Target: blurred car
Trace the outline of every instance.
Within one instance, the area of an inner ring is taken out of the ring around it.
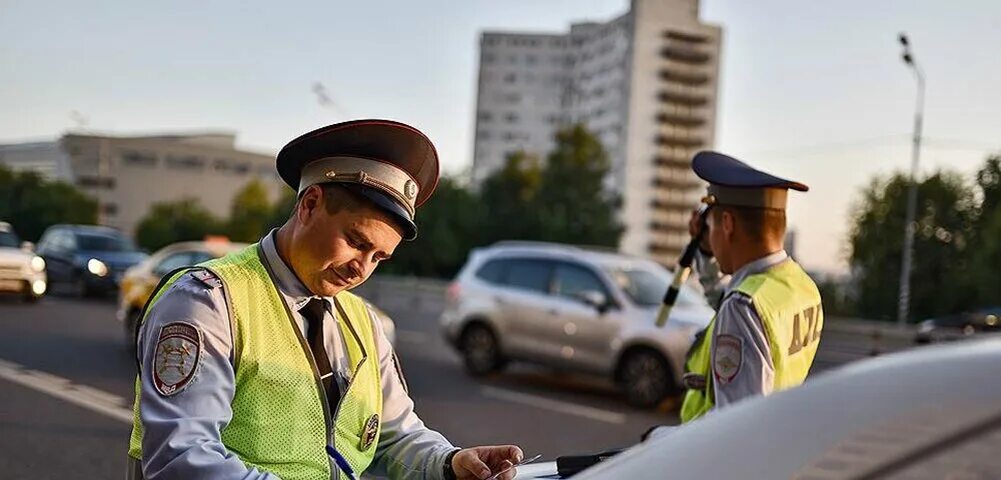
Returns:
[[[600,374],[611,378],[621,386],[631,404],[646,407],[656,405],[671,394],[680,392],[685,357],[697,332],[705,328],[714,312],[695,290],[687,286],[683,288],[668,324],[663,329],[655,326],[655,316],[672,278],[671,272],[648,259],[563,245],[528,242],[501,242],[493,246],[472,251],[468,260],[448,289],[445,309],[441,321],[446,338],[463,356],[467,370],[476,376],[500,370],[509,360],[522,360],[555,367]]]
[[[642,480],[665,479],[903,479],[920,480],[1001,478],[1001,460],[996,453],[1001,444],[1001,382],[994,381],[1001,376],[1001,339],[978,339],[958,345],[941,345],[901,352],[851,364],[813,378],[800,387],[744,401],[631,448],[576,475],[574,480],[623,479]],[[516,479],[559,478],[555,462],[520,468]]]
[[[109,227],[82,225],[54,225],[46,230],[40,240],[37,253],[45,259],[50,285],[61,284],[69,284],[76,295],[81,296],[115,291],[125,271],[130,267],[145,259],[147,255],[136,248],[132,242],[118,230]]]
[[[47,286],[46,264],[43,258],[33,253],[30,242],[21,242],[9,223],[0,222],[0,292],[18,294],[25,300],[29,302],[35,302],[46,292]]]
[[[996,306],[925,320],[919,324],[915,338],[915,343],[924,344],[940,341],[948,341],[960,339],[979,333],[996,333],[1001,332],[1001,306]]]
[[[175,243],[162,248],[146,259],[126,271],[122,279],[118,302],[117,319],[122,322],[127,345],[134,351],[136,338],[135,333],[138,317],[153,291],[164,275],[178,268],[195,265],[219,257],[246,247],[249,244],[230,242],[223,237],[210,237],[204,241],[192,241]],[[391,343],[395,346],[395,325],[389,315],[366,300],[367,304],[379,318],[385,332]]]

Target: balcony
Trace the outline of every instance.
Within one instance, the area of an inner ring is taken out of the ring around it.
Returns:
[[[680,211],[689,212],[698,206],[698,201],[693,201],[681,199],[673,199],[669,198],[665,199],[656,198],[651,201],[650,206],[656,210],[669,211]]]
[[[654,158],[653,163],[658,166],[686,169],[690,168],[691,164],[690,157],[671,154],[663,154]]]
[[[660,69],[659,76],[663,81],[678,83],[688,85],[702,85],[708,82],[709,78],[708,74],[700,69],[690,67],[678,64],[668,64],[673,66]]]
[[[662,175],[654,177],[651,181],[651,185],[658,188],[681,190],[692,190],[702,185],[701,182],[689,177],[689,178],[673,176],[667,176]]]
[[[656,119],[660,124],[681,126],[688,127],[695,127],[703,125],[706,123],[705,118],[691,111],[685,112],[677,109],[673,109],[669,112],[662,112],[656,115]]]
[[[686,129],[672,128],[670,129],[664,128],[661,133],[656,136],[655,140],[658,145],[665,146],[691,148],[701,146],[705,144],[705,138],[700,135],[695,134],[692,130]]]
[[[669,41],[667,45],[661,49],[661,56],[666,59],[680,62],[688,64],[702,64],[707,62],[711,57],[710,52],[705,48],[699,45],[694,45],[689,43],[676,41]]]
[[[675,105],[694,106],[702,106],[708,104],[708,98],[706,94],[698,89],[688,88],[668,88],[658,92],[658,99],[662,102]]]
[[[692,32],[669,31],[663,31],[663,37],[670,40],[676,40],[689,43],[707,43],[710,39],[710,37],[706,35]]]
[[[650,230],[660,233],[675,234],[686,234],[689,232],[687,219],[682,222],[663,222],[655,220],[650,222],[649,225]]]

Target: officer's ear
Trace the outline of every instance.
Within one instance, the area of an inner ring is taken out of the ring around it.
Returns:
[[[719,226],[724,234],[725,237],[729,238],[733,236],[736,230],[736,224],[737,222],[736,217],[732,211],[723,207],[718,213],[719,219]]]
[[[301,194],[296,206],[294,214],[300,223],[305,223],[318,213],[324,208],[324,197],[322,188],[318,185],[311,185]]]

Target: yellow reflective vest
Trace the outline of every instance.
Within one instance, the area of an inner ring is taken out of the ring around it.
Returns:
[[[762,272],[748,276],[734,290],[750,297],[756,311],[760,317],[769,343],[771,358],[774,369],[773,392],[800,385],[805,379],[814,359],[823,325],[823,313],[820,295],[814,282],[797,263],[789,259]],[[703,334],[692,347],[686,363],[686,373],[701,375],[706,380],[704,389],[687,389],[681,411],[681,422],[686,423],[702,416],[714,406],[714,377],[711,361],[711,348],[716,321],[714,317]]]
[[[326,452],[328,441],[347,460],[356,474],[361,475],[374,459],[381,427],[382,393],[379,364],[371,318],[363,301],[349,292],[338,293],[335,304],[343,321],[338,322],[352,367],[350,384],[332,413],[307,343],[261,260],[262,253],[257,244],[198,266],[214,273],[223,283],[228,299],[234,343],[235,394],[232,403],[233,418],[220,432],[224,445],[248,465],[276,474],[284,480],[330,480],[333,467]],[[129,451],[131,457],[141,461],[143,426],[141,421],[140,390],[141,382],[137,377],[133,427]],[[157,290],[146,308],[147,312],[167,288],[182,275],[183,270],[170,276]]]

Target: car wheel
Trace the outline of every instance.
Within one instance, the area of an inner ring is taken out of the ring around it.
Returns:
[[[467,371],[476,376],[481,376],[500,370],[504,364],[497,339],[493,332],[486,326],[475,324],[468,327],[462,335],[460,345]]]
[[[637,350],[627,354],[620,365],[619,380],[630,404],[638,407],[649,408],[656,406],[676,389],[671,371],[667,362],[660,354],[652,350]]]

